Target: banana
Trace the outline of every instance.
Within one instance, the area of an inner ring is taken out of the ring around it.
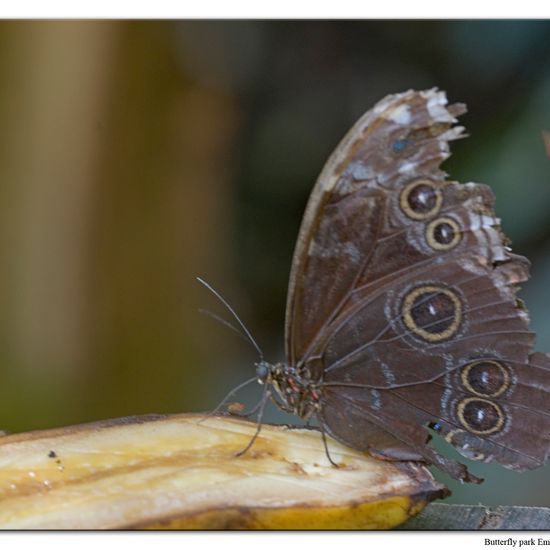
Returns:
[[[415,463],[385,462],[348,448],[327,437],[329,453],[337,468],[328,460],[321,436],[317,431],[264,424],[253,446],[241,456],[237,456],[249,443],[256,430],[256,423],[232,416],[206,416],[198,414],[132,416],[131,417],[0,437],[0,529],[280,529],[390,529],[419,513],[429,501],[448,495],[447,489],[435,480],[425,467]]]

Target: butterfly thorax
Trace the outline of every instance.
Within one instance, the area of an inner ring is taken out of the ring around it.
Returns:
[[[320,409],[321,395],[319,383],[301,374],[297,368],[283,363],[270,364],[264,361],[257,364],[257,371],[258,381],[262,384],[267,384],[276,391],[272,395],[273,400],[277,406],[286,412],[297,415],[303,419],[307,420]]]

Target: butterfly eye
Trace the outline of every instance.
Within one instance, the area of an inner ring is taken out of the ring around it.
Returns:
[[[401,193],[400,198],[400,207],[407,217],[416,220],[423,220],[431,217],[437,214],[440,209],[442,202],[442,196],[441,192],[431,180],[424,179],[414,181],[406,186]]]
[[[266,382],[269,375],[270,369],[269,364],[264,361],[262,361],[256,365],[256,374],[258,382],[262,384]]]

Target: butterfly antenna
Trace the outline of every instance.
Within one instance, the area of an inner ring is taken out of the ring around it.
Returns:
[[[232,324],[225,319],[219,316],[208,310],[202,309],[198,309],[199,313],[207,315],[228,328],[234,331],[237,335],[243,339],[248,343],[250,343],[250,341],[243,332],[238,329]]]
[[[212,286],[205,281],[199,277],[197,277],[197,280],[218,298],[233,316],[236,320],[246,336],[251,343],[259,354],[260,360],[264,360],[264,356],[262,350],[252,336],[250,332],[241,320],[237,314],[234,310],[229,304]]]

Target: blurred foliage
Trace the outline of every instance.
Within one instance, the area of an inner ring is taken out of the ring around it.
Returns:
[[[236,21],[0,22],[0,254],[0,292],[1,428],[17,431],[139,413],[212,409],[231,387],[253,375],[254,351],[222,326],[197,312],[202,307],[226,315],[213,297],[194,280],[197,275],[205,277],[232,303],[259,341],[269,359],[282,360],[285,295],[292,252],[306,199],[327,156],[354,121],[387,93],[437,86],[447,91],[450,100],[466,102],[470,113],[463,118],[471,137],[455,144],[446,168],[455,180],[487,182],[497,194],[497,210],[517,252],[530,256],[534,273],[523,294],[531,311],[539,349],[550,350],[550,301],[546,283],[550,276],[550,165],[540,132],[550,129],[550,23],[546,21]],[[519,475],[476,465],[471,469],[489,478],[482,487],[454,487],[455,501],[550,505],[547,491],[550,469]],[[238,400],[257,399],[260,393],[252,386]]]

